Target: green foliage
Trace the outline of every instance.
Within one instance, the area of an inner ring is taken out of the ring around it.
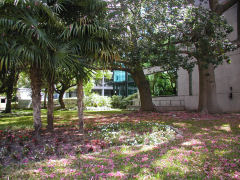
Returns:
[[[112,101],[111,104],[113,108],[121,108],[121,106],[122,96],[113,95],[112,97]]]
[[[229,61],[229,57],[225,53],[233,50],[237,47],[232,44],[228,38],[229,33],[233,32],[233,29],[226,21],[224,17],[217,14],[204,8],[200,7],[194,7],[190,6],[185,8],[185,10],[180,12],[179,16],[184,17],[182,22],[177,24],[176,29],[177,31],[182,33],[182,35],[178,37],[177,41],[180,41],[178,48],[176,48],[176,52],[184,54],[183,57],[188,54],[187,58],[182,58],[185,61],[179,62],[184,68],[189,70],[196,64],[203,64],[207,68],[209,64],[213,64],[216,67],[221,64],[225,61]],[[186,49],[185,52],[181,50]]]
[[[25,72],[21,72],[19,75],[19,78],[17,83],[17,87],[20,88],[30,88],[31,86],[29,76],[30,75]]]
[[[116,95],[112,96],[112,102],[111,104],[113,108],[115,108],[126,109],[128,105],[131,105],[132,104],[132,100],[136,98],[137,98],[137,93],[134,93],[134,94],[127,96],[129,97],[123,98],[122,96],[118,96]]]
[[[171,95],[176,95],[176,89],[177,73],[175,72],[157,72],[159,73],[152,74],[147,76],[147,78],[150,84],[152,96],[156,96]]]
[[[84,106],[87,107],[110,107],[111,105],[111,99],[110,97],[102,96],[101,96],[97,94],[93,93],[88,96],[85,96],[84,99]]]

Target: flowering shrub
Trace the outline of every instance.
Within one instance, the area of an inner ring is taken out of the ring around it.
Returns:
[[[175,139],[176,133],[175,129],[170,126],[166,125],[162,125],[158,123],[146,122],[140,122],[135,124],[131,123],[115,123],[99,126],[92,132],[91,131],[90,136],[99,137],[103,139],[112,145],[144,145],[142,144],[149,145],[155,145],[159,144]]]
[[[84,99],[84,103],[85,107],[111,107],[111,99],[110,97],[102,96],[101,96],[97,94],[93,93],[93,94],[88,95],[90,96],[85,96]]]

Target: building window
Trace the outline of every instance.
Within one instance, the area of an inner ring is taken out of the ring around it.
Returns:
[[[113,81],[114,79],[113,85],[113,89],[114,95],[118,95],[121,96],[126,97],[137,92],[137,88],[130,74],[124,71],[114,71],[113,76]]]
[[[192,96],[193,95],[192,88],[192,70],[190,70],[189,72],[188,70],[189,78],[189,96]]]
[[[1,99],[1,103],[6,103],[6,99]]]
[[[113,94],[113,90],[104,90],[104,96],[106,96],[111,97]]]

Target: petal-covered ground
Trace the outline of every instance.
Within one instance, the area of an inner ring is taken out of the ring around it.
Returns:
[[[19,114],[0,117],[1,158],[0,178],[8,179],[240,179],[240,114],[202,115],[197,113],[179,112],[160,113],[124,112],[85,112],[86,132],[91,131],[96,125],[123,122],[155,122],[170,126],[178,129],[181,133],[177,135],[175,140],[166,142],[159,145],[114,146],[108,144],[102,140],[80,134],[77,129],[77,111],[58,111],[55,115],[55,129],[53,133],[42,131],[42,140],[36,143],[31,137],[32,130],[27,128],[32,124],[32,119],[30,114]],[[43,112],[43,118],[45,123],[45,115]],[[5,148],[5,152],[1,149]]]

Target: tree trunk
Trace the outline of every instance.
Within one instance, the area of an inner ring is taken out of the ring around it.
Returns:
[[[81,79],[80,78],[77,82],[77,99],[78,111],[79,125],[79,129],[83,134],[84,132],[84,123],[83,108],[83,96],[84,98],[83,89],[83,80]]]
[[[14,70],[16,69],[10,69],[10,73],[7,78],[7,86],[6,90],[7,102],[6,107],[4,113],[11,113],[12,107],[11,109],[12,98],[14,90],[14,86],[16,85],[18,78],[19,73]]]
[[[59,98],[58,98],[61,109],[65,109],[65,104],[63,100],[63,98],[65,91],[63,91],[61,90],[59,94]]]
[[[47,128],[50,132],[51,131],[53,130],[53,126],[54,114],[53,115],[54,109],[54,103],[53,99],[54,89],[54,82],[50,80],[48,83],[48,96],[47,111]]]
[[[47,107],[47,101],[46,103],[47,99],[47,94],[48,90],[49,89],[45,88],[44,99],[43,108],[46,109]]]
[[[42,126],[41,117],[41,83],[42,85],[41,76],[41,69],[36,66],[38,65],[35,64],[31,66],[30,71],[31,86],[32,92],[32,99],[33,113],[34,127],[35,131],[35,135],[38,140],[39,137],[39,133]]]
[[[152,101],[152,97],[150,87],[150,85],[147,79],[146,78],[144,73],[142,69],[138,70],[137,70],[132,73],[131,73],[134,80],[139,90],[141,106],[140,110],[143,111],[155,111],[155,107]]]
[[[7,100],[6,107],[4,113],[11,113],[11,107],[12,99],[13,89],[13,85],[11,82],[11,88],[10,85],[7,89],[7,93],[6,91],[7,96]]]
[[[217,113],[221,112],[221,109],[220,109],[218,104],[216,90],[216,86],[215,77],[214,68],[212,64],[208,64],[206,68],[206,65],[205,67],[203,62],[199,61],[198,65],[199,73],[199,101],[198,110],[199,112],[207,114],[208,113]]]

